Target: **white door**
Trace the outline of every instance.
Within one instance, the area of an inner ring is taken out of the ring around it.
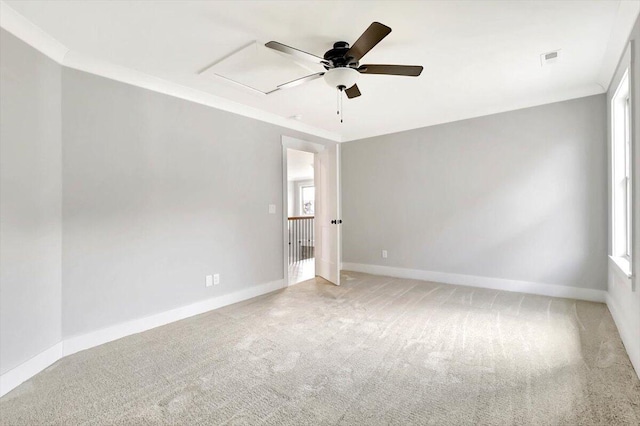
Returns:
[[[340,286],[340,274],[341,244],[340,239],[341,231],[339,175],[340,171],[340,144],[335,144],[316,154],[315,159],[316,200],[315,213],[315,244],[316,274],[321,277],[335,284]]]

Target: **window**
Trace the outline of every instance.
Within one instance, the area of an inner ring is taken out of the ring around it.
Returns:
[[[315,186],[301,186],[301,211],[303,216],[314,216],[315,196]]]
[[[628,69],[624,75],[613,97],[611,106],[612,116],[612,244],[612,258],[624,272],[630,275],[632,244],[632,177],[631,140],[632,136],[631,121],[631,103],[629,86]]]

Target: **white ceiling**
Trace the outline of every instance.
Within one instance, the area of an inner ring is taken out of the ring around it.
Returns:
[[[147,74],[182,86],[229,100],[284,119],[299,115],[299,121],[318,130],[317,134],[337,133],[339,140],[345,141],[604,92],[640,8],[640,1],[408,1],[340,1],[42,1],[6,0],[9,6],[74,53]],[[202,70],[255,41],[262,43],[275,40],[321,56],[338,39],[353,43],[372,21],[380,21],[394,30],[360,62],[424,65],[425,69],[419,78],[363,75],[358,84],[363,96],[344,102],[344,121],[341,125],[336,115],[336,93],[320,79],[288,90],[262,95],[219,78],[199,74]],[[540,67],[540,54],[562,48],[560,62],[550,67]]]
[[[314,178],[314,155],[313,153],[290,149],[287,149],[287,181],[310,180]]]

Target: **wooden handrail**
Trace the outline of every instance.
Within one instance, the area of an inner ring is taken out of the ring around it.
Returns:
[[[314,219],[314,216],[298,216],[296,217],[288,217],[288,220],[299,220],[310,219]]]

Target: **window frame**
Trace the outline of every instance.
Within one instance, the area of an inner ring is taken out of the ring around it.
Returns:
[[[611,250],[610,257],[622,272],[628,277],[632,277],[633,233],[632,213],[633,209],[633,165],[632,161],[633,149],[632,109],[633,105],[632,100],[629,68],[626,68],[611,100],[611,199]]]
[[[311,183],[312,184],[303,184],[299,185],[299,189],[300,209],[300,215],[303,216],[314,217],[315,215],[315,184]],[[313,207],[314,210],[312,214],[305,214],[304,209],[304,189],[306,188],[314,188]]]
[[[631,221],[632,217],[632,177],[631,138],[631,103],[630,93],[627,93],[627,95],[623,100],[624,105],[623,109],[624,123],[624,140],[625,172],[626,202],[626,242],[625,252],[622,256],[631,262],[632,244],[632,225]]]

